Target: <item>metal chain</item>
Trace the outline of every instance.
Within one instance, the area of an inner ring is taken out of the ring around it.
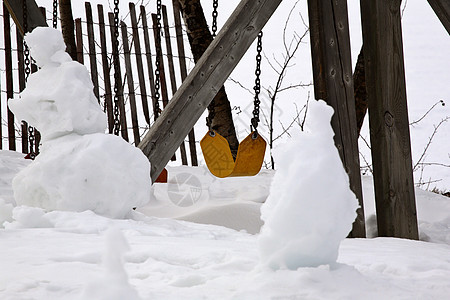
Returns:
[[[215,116],[215,103],[214,99],[213,99],[208,106],[208,115],[206,118],[206,124],[210,132],[210,134],[213,134],[212,127],[212,123]],[[212,23],[212,37],[215,38],[216,36],[217,29],[218,5],[218,0],[213,0],[213,7],[212,18],[213,16]]]
[[[256,64],[255,76],[256,74],[254,90],[255,91],[254,102],[253,117],[251,120],[251,124],[253,127],[255,132],[257,132],[258,122],[259,124],[260,118],[259,120],[260,104],[259,96],[261,89],[260,81],[261,69],[261,62],[262,58],[261,54],[262,50],[262,38],[263,34],[261,30],[258,35],[257,47]]]
[[[58,4],[57,0],[54,0],[53,3],[53,18],[52,22],[53,24],[53,28],[56,29],[57,27],[57,14]]]
[[[156,63],[155,61],[156,66],[155,71],[155,99],[154,108],[155,120],[157,119],[161,111],[160,108],[159,104],[160,92],[159,93],[160,87],[160,62],[161,56],[160,49],[157,49],[156,58]],[[162,30],[161,23],[161,11],[162,7],[161,0],[157,0],[157,32],[156,37],[157,39],[156,44],[159,45],[161,44],[161,34]]]
[[[217,25],[218,9],[217,11],[218,5],[218,0],[213,0],[213,7],[212,18],[213,16],[212,23],[212,35],[214,39],[216,36],[217,29]]]
[[[31,71],[30,65],[31,65],[30,51],[25,39],[23,39],[24,53],[25,75],[25,81],[27,81]],[[35,134],[34,129],[32,126],[28,126],[27,130],[28,130],[29,152],[29,158],[33,160],[35,159],[36,155],[34,147],[35,138]],[[26,0],[23,0],[23,25],[24,37],[28,30],[28,26],[27,22],[28,20],[27,9],[27,5]]]
[[[119,135],[120,129],[119,96],[121,88],[119,85],[120,78],[119,71],[119,43],[118,39],[119,35],[119,0],[114,0],[114,43],[113,41],[114,69],[115,72],[114,77],[114,105],[113,109],[114,119],[114,135]]]

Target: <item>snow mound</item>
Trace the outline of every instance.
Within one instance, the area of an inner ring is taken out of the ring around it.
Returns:
[[[103,255],[103,261],[104,275],[88,284],[83,293],[81,299],[112,300],[121,300],[125,299],[132,300],[137,300],[141,299],[138,295],[137,291],[130,285],[127,274],[124,268],[124,262],[123,258],[124,254],[130,250],[129,244],[123,234],[117,229],[112,228],[105,232],[106,246]]]
[[[98,133],[104,133],[106,126],[106,117],[101,109],[93,92],[93,85],[86,67],[71,60],[68,54],[64,52],[65,47],[61,33],[53,28],[37,28],[25,38],[30,48],[31,54],[41,68],[39,71],[29,76],[26,89],[20,94],[19,98],[9,100],[8,104],[10,109],[19,120],[26,120],[30,126],[37,128],[41,133],[43,142],[71,133],[85,134]]]
[[[278,154],[278,169],[272,182],[270,193],[266,202],[261,208],[261,217],[265,224],[262,228],[258,241],[260,255],[262,264],[275,269],[285,268],[294,270],[300,267],[313,267],[325,264],[331,264],[336,262],[340,243],[349,233],[356,216],[358,205],[357,199],[349,187],[349,180],[333,141],[333,131],[330,125],[333,109],[326,105],[324,101],[312,101],[309,108],[307,124],[307,131],[295,137]]]
[[[122,218],[135,207],[143,205],[148,202],[150,195],[150,163],[140,150],[130,145],[121,138],[116,136],[101,134],[79,135],[73,134],[56,139],[48,141],[42,146],[40,155],[26,168],[19,172],[13,180],[14,195],[17,205],[40,207],[47,210],[82,211],[91,210],[101,215],[114,218]]]

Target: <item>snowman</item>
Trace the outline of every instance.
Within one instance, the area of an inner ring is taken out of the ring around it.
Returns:
[[[31,55],[40,69],[29,77],[26,89],[15,99],[9,100],[9,107],[18,119],[26,121],[41,132],[42,142],[40,153],[30,165],[17,174],[12,183],[16,204],[43,208],[48,211],[55,210],[80,211],[91,210],[100,215],[115,218],[124,218],[133,208],[146,204],[150,199],[150,163],[142,152],[117,136],[105,134],[106,124],[106,117],[101,109],[93,92],[93,87],[88,71],[83,65],[73,61],[65,51],[65,46],[61,33],[55,29],[44,27],[38,27],[25,37],[26,42],[30,49]]]

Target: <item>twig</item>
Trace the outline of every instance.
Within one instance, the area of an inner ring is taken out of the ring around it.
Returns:
[[[439,122],[437,126],[434,126],[434,128],[433,132],[429,138],[428,142],[423,151],[420,157],[416,163],[413,168],[413,171],[415,171],[420,163],[421,163],[425,156],[427,151],[431,144],[433,139],[437,132],[439,128],[443,123],[447,122],[450,118],[448,115],[447,117],[443,119]]]
[[[438,104],[442,104],[440,105],[445,106],[445,102],[442,100],[437,101],[434,105],[433,103],[433,105],[422,117],[417,120],[410,123],[409,125],[411,125],[411,126],[416,124],[423,120]]]

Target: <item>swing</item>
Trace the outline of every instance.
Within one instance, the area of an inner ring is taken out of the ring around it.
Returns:
[[[221,178],[243,176],[253,176],[259,173],[264,159],[266,145],[266,141],[258,133],[257,128],[259,121],[259,108],[260,102],[259,98],[260,86],[260,71],[262,44],[262,31],[258,35],[257,53],[256,60],[257,64],[255,73],[256,75],[254,91],[255,91],[253,117],[251,120],[251,125],[254,129],[239,145],[236,160],[234,160],[227,140],[212,129],[212,119],[214,116],[214,99],[210,105],[210,113],[207,119],[207,124],[209,130],[200,142],[200,144],[206,164],[210,172],[215,176]],[[213,17],[217,17],[217,13],[213,13]],[[215,36],[215,32],[213,29],[213,36]]]

